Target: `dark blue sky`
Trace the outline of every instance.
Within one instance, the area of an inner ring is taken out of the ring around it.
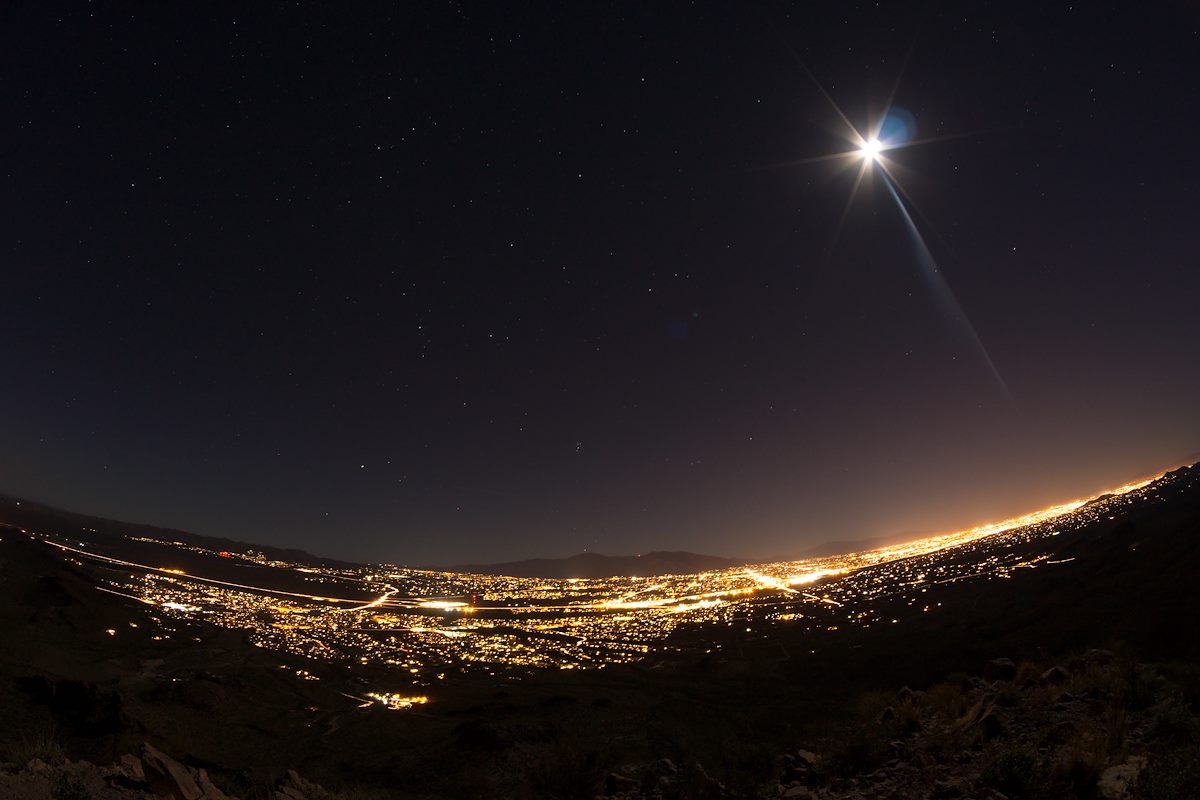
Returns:
[[[3,97],[0,489],[78,510],[354,558],[440,564],[572,553],[683,549],[739,556],[782,556],[827,539],[965,527],[1100,489],[1190,459],[1200,450],[1200,340],[1196,328],[1200,162],[1194,154],[1200,19],[1193,5],[999,3],[793,6],[552,4],[514,8],[403,4],[134,6],[17,3],[0,10],[0,87]],[[788,164],[845,149],[837,118],[802,63],[859,127],[876,119],[907,59],[894,103],[912,114],[919,137],[951,138],[889,153],[937,264],[1008,388],[998,386],[969,335],[928,280],[894,202],[879,179],[865,182],[832,249],[829,244],[854,180],[843,163]]]

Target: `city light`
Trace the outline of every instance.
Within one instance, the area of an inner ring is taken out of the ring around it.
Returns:
[[[824,637],[852,627],[904,624],[898,607],[922,615],[940,607],[939,587],[966,580],[1004,578],[1025,569],[1054,569],[1070,561],[1018,547],[1113,517],[1125,505],[1154,495],[1157,484],[1151,479],[1124,485],[1093,499],[1071,501],[1002,521],[863,552],[678,575],[584,579],[555,579],[450,573],[386,565],[328,567],[266,559],[256,552],[213,551],[194,545],[137,536],[139,544],[189,553],[188,571],[123,560],[78,547],[76,541],[31,533],[80,564],[102,564],[99,589],[140,602],[153,623],[152,641],[168,641],[190,620],[249,632],[253,645],[315,661],[384,667],[414,691],[380,691],[349,699],[398,711],[428,702],[426,689],[454,673],[596,668],[686,652],[731,653],[769,644],[771,625],[789,625]],[[201,563],[227,564],[232,560],[247,564],[238,583],[205,575]],[[291,667],[298,680],[318,680],[309,669]]]

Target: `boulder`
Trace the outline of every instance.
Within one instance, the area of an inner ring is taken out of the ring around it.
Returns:
[[[985,665],[984,674],[989,680],[1011,681],[1017,676],[1017,666],[1010,658],[997,658],[990,661]]]
[[[952,798],[959,798],[967,796],[970,788],[962,777],[949,777],[936,780],[930,796],[934,800],[949,800]]]
[[[1061,666],[1057,665],[1048,669],[1039,676],[1039,683],[1046,685],[1059,685],[1068,681],[1071,676],[1069,672]]]
[[[987,696],[981,698],[961,717],[955,723],[956,728],[961,731],[978,730],[983,741],[988,741],[1003,733],[1005,729],[1005,724],[1001,718],[995,701]]]
[[[719,797],[723,798],[729,796],[725,786],[721,782],[710,776],[701,763],[697,762],[693,762],[693,766],[698,785],[697,787],[699,796],[708,797]]]
[[[662,758],[653,765],[652,769],[656,774],[665,775],[675,775],[679,773],[679,767],[673,761],[668,758]]]
[[[1097,782],[1097,794],[1105,800],[1123,800],[1130,796],[1130,792],[1144,763],[1144,758],[1134,756],[1127,759],[1124,763],[1110,767],[1104,770]]]
[[[198,679],[177,683],[175,692],[178,701],[197,710],[207,712],[215,712],[227,705],[228,700],[225,690],[213,681]]]
[[[278,800],[333,800],[333,795],[322,787],[301,777],[295,770],[289,769],[277,787],[274,797]]]
[[[202,792],[202,800],[233,800],[212,783],[205,768],[198,768],[195,775],[197,784],[200,788]]]
[[[604,789],[605,796],[610,796],[623,794],[631,792],[636,792],[640,789],[640,784],[636,779],[614,772],[610,772],[605,776]]]
[[[1005,726],[999,715],[995,705],[989,705],[981,714],[975,724],[978,729],[984,741],[989,741],[1004,732]]]
[[[131,754],[123,754],[119,761],[106,771],[109,782],[114,785],[126,788],[141,789],[146,787],[147,782],[140,758]]]
[[[179,800],[201,800],[203,793],[193,777],[184,766],[147,743],[142,744],[141,761],[147,782],[154,793],[166,795]]]
[[[33,758],[26,764],[26,770],[34,774],[43,774],[52,772],[53,768],[39,758]]]

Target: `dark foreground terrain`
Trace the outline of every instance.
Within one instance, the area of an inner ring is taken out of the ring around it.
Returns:
[[[465,675],[444,688],[437,702],[400,712],[346,703],[369,676],[356,669],[279,654],[251,645],[240,632],[156,617],[156,608],[101,591],[89,571],[14,528],[0,528],[0,796],[73,800],[171,793],[181,798],[468,797],[1116,798],[1189,798],[1200,793],[1200,469],[1174,472],[1155,502],[1138,503],[1075,531],[1021,545],[1055,560],[1054,570],[1017,570],[1009,578],[966,580],[941,589],[942,606],[915,616],[908,605],[883,609],[897,624],[811,632],[779,622],[753,641],[702,656],[656,656],[640,664],[598,671],[548,671],[509,676]],[[971,548],[945,558],[986,558],[986,549]],[[3,521],[36,531],[36,517]],[[676,634],[694,639],[710,634],[700,628]]]

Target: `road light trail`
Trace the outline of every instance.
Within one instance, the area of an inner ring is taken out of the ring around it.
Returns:
[[[361,599],[334,598],[250,585],[193,575],[174,570],[113,558],[66,545],[61,543],[43,539],[47,545],[94,560],[109,564],[161,574],[174,578],[223,586],[273,595],[281,595],[327,603],[361,603]]]

